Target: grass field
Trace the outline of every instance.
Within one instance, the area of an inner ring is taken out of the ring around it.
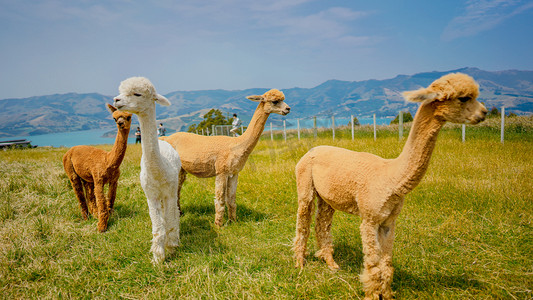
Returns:
[[[406,140],[399,141],[396,130],[381,128],[376,142],[369,128],[358,131],[353,142],[349,130],[337,130],[335,142],[328,132],[321,132],[316,140],[308,133],[299,142],[292,131],[286,143],[279,134],[273,142],[268,134],[260,141],[240,175],[237,196],[237,221],[218,229],[214,225],[214,180],[189,177],[182,194],[181,247],[159,267],[150,262],[151,226],[146,201],[139,183],[141,147],[130,144],[123,164],[115,208],[107,233],[97,234],[96,219],[82,220],[78,205],[60,159],[67,149],[63,148],[0,151],[0,296],[5,299],[61,298],[134,299],[358,299],[364,296],[358,277],[362,264],[362,250],[359,232],[360,217],[339,212],[335,214],[332,232],[334,238],[335,258],[342,270],[334,273],[322,262],[310,255],[303,271],[293,268],[291,247],[294,235],[297,206],[294,167],[301,156],[314,146],[328,144],[391,158],[399,154]],[[418,187],[408,195],[398,221],[393,260],[395,271],[393,285],[397,299],[533,299],[533,128],[530,124],[510,126],[504,144],[500,144],[499,127],[487,126],[468,127],[466,143],[461,143],[460,127],[448,126],[441,132],[428,172]],[[310,236],[309,253],[316,252],[315,238]],[[111,146],[100,146],[108,151]]]

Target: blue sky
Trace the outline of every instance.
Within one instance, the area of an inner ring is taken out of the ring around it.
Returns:
[[[73,92],[81,93],[96,92],[111,96],[116,94],[120,81],[131,76],[147,76],[161,94],[182,90],[313,87],[329,79],[347,80],[386,79],[398,75],[438,70],[443,71],[469,66],[491,71],[512,69],[533,70],[533,1],[472,0],[462,1],[342,1],[284,0],[262,1],[238,0],[144,0],[84,1],[62,0],[0,0],[0,99]]]

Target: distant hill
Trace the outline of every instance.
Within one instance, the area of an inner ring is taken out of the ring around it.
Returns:
[[[452,72],[462,72],[473,76],[480,85],[480,101],[484,102],[488,108],[506,106],[506,111],[521,114],[533,114],[533,71],[524,71],[512,70],[492,72],[473,68],[463,68],[444,72],[428,72],[411,75],[399,75],[391,79],[381,80],[349,81],[330,80],[313,88],[292,88],[283,90],[287,102],[291,107],[291,114],[285,118],[302,118],[312,116],[348,116],[352,114],[359,117],[370,116],[375,113],[378,117],[395,116],[399,110],[409,110],[415,112],[417,104],[406,103],[401,96],[401,92],[427,86],[434,80],[443,75]],[[8,99],[0,100],[0,137],[23,135],[34,135],[48,133],[93,129],[105,127],[114,127],[114,123],[105,107],[105,103],[112,103],[112,97],[99,94],[83,94],[69,93],[18,99]],[[245,121],[250,119],[257,104],[244,98],[249,95],[265,93],[266,88],[251,89],[230,91],[225,90],[177,91],[165,95],[173,104],[168,107],[157,106],[157,118],[171,131],[185,130],[190,124],[199,122],[204,113],[214,107],[230,114],[236,112]],[[282,120],[282,116],[274,115],[270,117],[274,122]]]

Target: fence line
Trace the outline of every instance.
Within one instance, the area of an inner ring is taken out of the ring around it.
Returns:
[[[504,141],[504,137],[505,117],[505,107],[502,107],[501,110],[501,142],[503,145]]]
[[[399,139],[401,142],[403,135],[403,113],[401,110],[399,113]]]
[[[317,116],[311,116],[313,117],[304,118],[309,120],[312,118],[312,128],[302,126],[301,122],[302,118],[296,118],[296,129],[298,140],[301,141],[301,131],[307,129],[312,130],[314,138],[318,138],[318,127]],[[207,128],[200,131],[196,130],[196,134],[209,135],[230,135],[230,131],[231,125],[212,125],[211,131]],[[400,141],[403,139],[404,123],[404,112],[399,110],[398,117],[398,137]],[[500,140],[502,144],[504,143],[505,131],[505,107],[501,107],[501,136]],[[376,114],[373,114],[371,119],[372,121],[369,125],[373,125],[373,133],[374,141],[377,141],[377,121]],[[351,127],[351,137],[353,141],[355,138],[355,129],[354,115],[350,115],[350,120],[347,125]],[[332,139],[335,140],[336,136],[336,120],[334,114],[331,118],[331,128]],[[282,122],[283,126],[282,131],[284,141],[287,141],[287,124],[285,118]],[[466,128],[465,124],[461,124],[461,139],[463,143],[466,141]],[[270,122],[270,137],[273,142],[274,139],[274,127],[272,122]],[[328,129],[328,119],[324,118],[321,121],[324,126],[320,127]],[[246,127],[241,126],[241,134],[243,134]],[[380,124],[385,120],[381,119]]]
[[[378,140],[377,139],[376,124],[376,114],[373,114],[373,125],[374,137],[374,141]]]
[[[351,126],[352,140],[354,140],[354,119],[352,114],[351,116]]]
[[[334,141],[335,139],[335,118],[336,117],[332,116],[332,137]]]

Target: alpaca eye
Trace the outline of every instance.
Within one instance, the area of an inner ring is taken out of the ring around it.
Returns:
[[[273,101],[272,103],[275,105],[276,105],[280,102],[278,101]]]
[[[131,118],[129,115],[127,118],[128,122]]]
[[[138,93],[134,93],[134,95],[138,97],[142,96],[142,95]]]
[[[462,102],[463,102],[463,103],[468,101],[472,98],[468,97],[459,97],[458,99]]]

